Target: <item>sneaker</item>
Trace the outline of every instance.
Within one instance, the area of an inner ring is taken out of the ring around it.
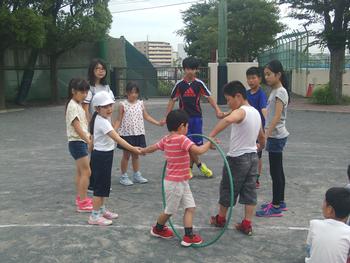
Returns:
[[[285,202],[281,202],[280,205],[281,212],[282,211],[288,211],[288,210],[287,206]],[[261,205],[261,209],[265,209],[270,205],[272,205],[272,202],[268,203],[266,203]]]
[[[78,202],[77,208],[77,212],[81,212],[82,213],[87,212],[91,212],[93,209],[92,203],[90,203],[90,201],[86,198],[85,200],[79,201]]]
[[[141,172],[137,171],[139,172],[134,173],[133,176],[133,183],[138,183],[143,184],[148,182],[148,180],[146,178],[142,177]]]
[[[210,220],[210,224],[220,228],[223,228],[224,227],[226,223],[226,218],[224,221],[220,222],[218,220],[218,215],[214,216],[211,216]]]
[[[94,217],[90,216],[88,222],[88,224],[93,225],[107,226],[112,224],[113,223],[111,220],[104,218],[106,217],[100,216],[96,218],[92,218]]]
[[[200,170],[203,175],[207,177],[211,177],[213,176],[213,172],[207,167],[205,163],[201,163],[201,165]]]
[[[105,218],[110,220],[118,218],[119,215],[108,210],[106,210],[104,214],[102,216]]]
[[[235,226],[236,230],[237,230],[249,236],[253,235],[252,234],[252,227],[250,223],[249,224],[249,225],[244,222],[244,220],[240,223],[235,224]]]
[[[280,208],[276,208],[271,204],[264,209],[257,211],[256,212],[256,216],[259,217],[281,217],[283,216],[282,211]]]
[[[120,179],[120,184],[124,185],[125,186],[129,186],[133,185],[133,183],[129,178],[127,174],[125,174],[121,176]]]
[[[174,233],[166,226],[164,226],[162,230],[159,230],[155,227],[157,226],[153,226],[150,231],[151,235],[156,237],[166,239],[170,239],[174,237]]]
[[[76,196],[75,203],[76,207],[77,206],[79,205],[80,197],[78,196]],[[89,197],[86,198],[88,201],[89,202],[92,204],[93,203],[92,198]]]
[[[202,239],[199,235],[187,236],[185,235],[183,238],[182,242],[181,240],[181,245],[187,247],[188,247],[194,244],[200,244],[204,241]]]

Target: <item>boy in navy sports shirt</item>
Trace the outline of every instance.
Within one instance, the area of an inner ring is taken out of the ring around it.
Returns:
[[[203,81],[199,80],[196,75],[199,65],[198,60],[192,57],[188,57],[184,59],[182,64],[185,74],[183,79],[177,82],[171,93],[171,97],[168,104],[165,118],[173,109],[176,101],[179,100],[179,108],[185,111],[189,116],[188,136],[192,134],[202,134],[203,130],[202,111],[200,105],[201,95],[207,98],[209,103],[214,109],[218,118],[223,118],[224,114],[220,109],[213,98],[211,97],[211,93]],[[203,175],[208,177],[212,177],[213,173],[206,165],[199,160],[198,156],[191,154],[191,164],[190,175],[192,178],[192,165],[195,163]],[[199,146],[203,144],[203,139],[200,137],[189,137],[195,144]]]
[[[247,97],[249,104],[255,108],[260,114],[262,122],[262,126],[264,130],[265,124],[265,120],[267,113],[266,107],[267,105],[267,99],[266,95],[260,86],[262,78],[261,75],[262,75],[260,69],[257,67],[250,67],[246,72],[247,82],[250,88],[247,92]],[[262,155],[262,151],[259,151],[258,154],[259,160],[258,169],[258,173],[256,181],[256,188],[260,188],[260,183],[259,178],[261,174],[262,170],[262,161],[261,159]]]

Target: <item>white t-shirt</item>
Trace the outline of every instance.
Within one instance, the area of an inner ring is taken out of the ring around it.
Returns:
[[[305,259],[305,263],[346,263],[349,255],[350,255],[350,226],[349,226],[342,222],[331,219],[327,219],[323,220],[310,220],[310,227],[307,239],[307,245],[310,246],[310,257]]]
[[[245,119],[238,124],[232,124],[231,133],[230,144],[229,151],[227,155],[231,157],[237,157],[247,153],[253,153],[257,151],[256,141],[261,127],[261,118],[259,113],[254,107],[250,106],[241,106],[240,109],[243,109],[246,113]]]
[[[84,101],[84,103],[89,104],[89,111],[92,115],[94,111],[95,111],[92,104],[91,103],[93,98],[95,94],[101,91],[105,91],[109,93],[112,99],[115,101],[115,98],[113,93],[109,86],[110,85],[97,85],[95,86],[90,86],[90,90],[88,92],[87,96]]]
[[[66,129],[68,140],[69,141],[84,141],[77,133],[74,128],[72,124],[72,123],[76,118],[79,120],[82,130],[88,135],[89,135],[88,128],[88,124],[84,110],[82,107],[82,105],[75,101],[76,100],[71,99],[67,106],[66,115],[65,117],[66,121]]]
[[[94,150],[101,151],[110,151],[115,149],[115,143],[113,139],[108,136],[108,133],[113,130],[114,130],[111,124],[110,120],[102,117],[98,114],[96,117],[94,125],[93,142],[94,140]]]
[[[124,110],[124,114],[123,118],[121,122],[121,125],[118,131],[121,136],[134,136],[143,135],[145,134],[144,119],[143,114],[144,106],[143,101],[139,100],[132,104],[126,100],[120,103],[122,104]]]

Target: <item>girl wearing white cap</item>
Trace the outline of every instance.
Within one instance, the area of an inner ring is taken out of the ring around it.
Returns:
[[[92,118],[90,125],[90,132],[93,137],[93,151],[91,155],[91,162],[92,174],[94,178],[93,193],[93,210],[88,222],[89,224],[96,225],[108,225],[112,224],[112,219],[116,219],[118,215],[107,210],[104,204],[105,198],[109,197],[111,182],[111,174],[113,159],[113,155],[115,147],[115,142],[121,145],[130,152],[137,154],[141,154],[140,148],[132,146],[119,136],[119,135],[114,129],[111,123],[111,118],[113,110],[114,101],[107,92],[101,91],[95,95],[92,102],[96,110]]]

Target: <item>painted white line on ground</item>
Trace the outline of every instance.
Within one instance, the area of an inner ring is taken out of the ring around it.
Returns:
[[[0,225],[0,229],[3,228],[29,228],[52,227],[61,227],[72,228],[77,227],[84,228],[88,228],[97,227],[92,225],[86,224],[57,224],[41,223],[39,224],[16,224]],[[277,230],[283,230],[304,231],[308,231],[308,228],[304,227],[297,227],[293,226],[289,227],[275,226],[260,226],[256,228],[262,229]],[[131,226],[123,225],[111,225],[106,228],[127,229],[148,230],[152,226],[148,225],[129,225]],[[218,228],[216,228],[209,226],[198,226],[194,225],[195,230],[196,229],[205,230],[214,230]],[[176,230],[177,229],[181,229],[184,227],[179,225],[175,225]],[[228,229],[232,229],[230,226]]]

